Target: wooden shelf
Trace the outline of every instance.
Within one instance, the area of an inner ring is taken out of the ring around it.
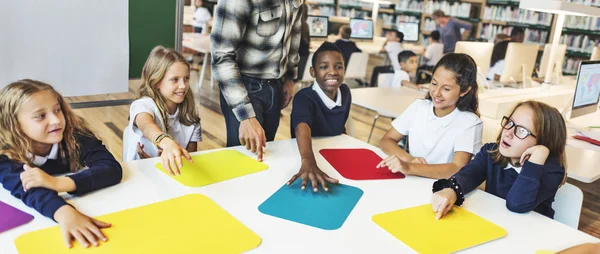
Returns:
[[[563,31],[563,33],[573,33],[578,34],[591,35],[600,36],[600,31],[586,30],[582,29],[564,28]]]
[[[430,35],[431,33],[431,31],[421,31],[421,34],[424,35]]]
[[[461,0],[461,2],[470,3],[480,4],[484,4],[484,0]]]
[[[324,6],[336,7],[336,4],[334,3],[326,3],[316,2],[309,1],[305,2],[309,5]]]
[[[482,23],[486,24],[490,24],[497,25],[507,26],[507,22],[503,21],[491,20],[482,20]]]
[[[488,5],[497,5],[508,6],[519,7],[520,3],[519,1],[501,0],[487,0],[486,3]]]
[[[582,52],[574,51],[567,50],[566,54],[564,55],[571,57],[586,58],[590,58],[591,56],[591,54],[590,53],[586,53]]]

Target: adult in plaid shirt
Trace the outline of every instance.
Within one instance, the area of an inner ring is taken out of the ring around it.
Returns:
[[[297,67],[299,60],[298,51],[301,33],[301,7],[303,0],[219,0],[211,34],[211,46],[213,75],[219,83],[221,91],[220,102],[222,111],[225,118],[227,131],[227,146],[245,145],[247,149],[258,154],[258,160],[262,162],[262,155],[266,142],[274,139],[280,120],[281,109],[287,107],[292,98],[294,81],[297,76]]]

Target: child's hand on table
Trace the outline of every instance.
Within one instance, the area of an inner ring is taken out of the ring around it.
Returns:
[[[325,191],[328,191],[327,183],[336,184],[339,182],[337,179],[329,177],[328,175],[320,170],[316,164],[314,160],[312,161],[303,161],[300,169],[298,173],[293,176],[287,183],[287,185],[291,185],[294,181],[301,177],[302,181],[302,185],[301,189],[304,190],[306,187],[308,179],[311,181],[313,190],[314,192],[318,192],[318,184],[322,184],[321,185]]]
[[[450,211],[456,202],[457,198],[455,191],[450,188],[446,188],[434,193],[432,197],[432,206],[433,210],[436,214],[436,219],[440,219]]]
[[[90,246],[90,242],[94,246],[98,246],[98,240],[107,241],[106,237],[100,229],[112,227],[110,223],[106,223],[89,217],[81,213],[71,206],[69,205],[63,205],[54,213],[54,218],[59,224],[65,243],[68,248],[72,247],[71,241],[73,238],[79,242],[82,246],[86,248]]]

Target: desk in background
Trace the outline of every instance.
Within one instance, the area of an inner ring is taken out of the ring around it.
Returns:
[[[204,76],[206,71],[206,66],[210,64],[210,57],[209,59],[210,51],[210,34],[184,33],[183,36],[183,41],[182,43],[183,47],[191,49],[199,52],[204,54],[203,63],[202,62],[201,72],[199,76],[198,82],[197,86],[201,86],[204,80]],[[214,82],[213,76],[211,70],[210,85],[212,89]]]

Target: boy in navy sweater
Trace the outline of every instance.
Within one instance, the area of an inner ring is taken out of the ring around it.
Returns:
[[[311,137],[322,136],[335,136],[345,133],[345,124],[349,116],[351,101],[351,95],[348,86],[343,83],[345,71],[345,65],[341,51],[333,44],[325,41],[313,55],[310,71],[315,80],[313,85],[299,91],[294,98],[291,119],[291,137],[296,137],[301,157],[302,163],[299,173],[293,176],[287,184],[291,184],[298,178],[302,178],[302,189],[305,189],[308,179],[312,184],[313,191],[318,192],[318,183],[328,192],[327,183],[337,183],[338,180],[330,177],[319,169],[316,163],[312,149],[312,142]]]

